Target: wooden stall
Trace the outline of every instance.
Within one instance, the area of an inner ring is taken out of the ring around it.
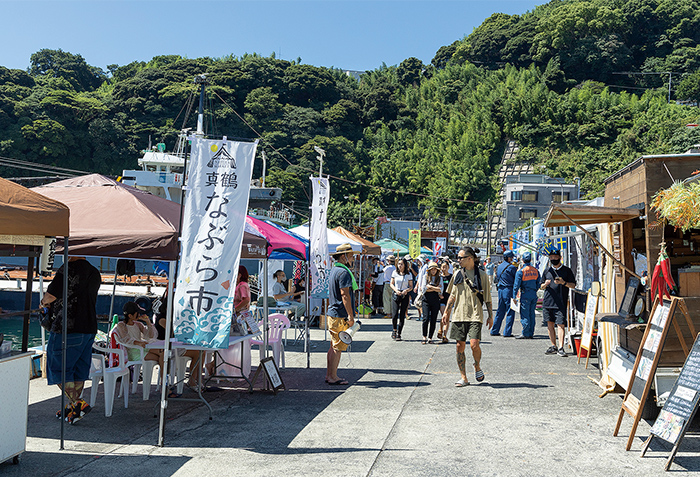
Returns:
[[[700,168],[700,153],[687,153],[674,155],[643,156],[604,180],[606,186],[604,201],[605,207],[624,208],[638,208],[644,210],[644,215],[627,220],[613,226],[613,255],[627,266],[634,266],[633,249],[639,254],[646,256],[649,275],[649,282],[660,251],[660,244],[665,241],[672,268],[672,275],[681,288],[679,294],[684,297],[695,327],[700,329],[700,283],[696,283],[693,275],[679,274],[679,269],[700,264],[700,230],[691,230],[685,233],[659,220],[656,210],[650,206],[654,195],[660,190],[670,187],[674,182],[686,179]],[[673,331],[669,335],[659,363],[660,367],[681,367],[685,359],[678,333]],[[644,328],[619,328],[619,343],[622,348],[634,354],[638,351],[644,332]],[[616,266],[615,275],[617,303],[621,302],[631,274],[626,270]],[[652,301],[647,291],[644,310],[649,311]],[[682,331],[682,337],[691,333]],[[680,326],[686,324],[679,321]]]

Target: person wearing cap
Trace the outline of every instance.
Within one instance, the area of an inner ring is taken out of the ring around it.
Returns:
[[[455,384],[456,387],[463,387],[469,384],[466,373],[466,357],[465,352],[467,339],[469,339],[473,357],[476,381],[481,382],[486,378],[480,366],[481,354],[480,344],[483,321],[483,306],[487,307],[488,317],[486,323],[488,329],[493,321],[490,284],[486,273],[478,267],[478,258],[476,252],[470,247],[465,247],[460,250],[457,257],[460,267],[455,272],[446,291],[450,294],[443,317],[446,322],[452,321],[450,332],[450,337],[456,341],[457,362],[461,377]]]
[[[503,260],[496,270],[496,280],[498,295],[498,307],[493,325],[490,331],[490,335],[495,336],[500,335],[501,324],[505,316],[504,337],[512,337],[512,329],[515,317],[515,311],[510,308],[510,304],[513,293],[513,289],[517,267],[513,262],[514,254],[510,249],[503,253]]]
[[[342,353],[348,346],[340,340],[339,333],[353,326],[355,321],[354,316],[355,309],[354,300],[354,292],[359,288],[350,269],[353,265],[355,253],[349,243],[338,245],[335,253],[331,255],[335,261],[329,275],[329,306],[327,311],[328,317],[327,327],[331,336],[331,345],[327,353],[327,369],[325,382],[331,385],[347,385],[348,381],[336,375]]]
[[[493,284],[494,276],[495,265],[492,260],[491,256],[488,256],[484,265],[485,270],[486,272],[489,277],[489,281]]]
[[[389,287],[392,276],[395,270],[395,255],[389,255],[386,259],[386,265],[384,269],[384,284],[385,286],[383,290],[383,307],[385,318],[391,318],[393,313],[392,308],[392,298],[393,290]]]
[[[561,263],[561,254],[559,249],[549,249],[549,255],[550,267],[545,270],[540,288],[544,290],[543,305],[543,320],[547,322],[551,345],[544,354],[556,354],[562,357],[567,357],[564,347],[566,319],[566,310],[569,294],[569,289],[575,288],[576,284],[575,276],[570,268]],[[557,337],[559,341],[559,347],[557,347]],[[555,326],[557,331],[555,335]]]
[[[373,257],[372,262],[372,271],[371,276],[374,283],[374,287],[372,290],[372,304],[374,308],[374,314],[383,315],[383,295],[384,283],[383,266],[377,257]]]
[[[540,285],[540,276],[539,271],[535,267],[531,265],[532,255],[530,252],[525,252],[521,258],[525,266],[516,273],[513,291],[513,298],[516,298],[520,291],[520,314],[522,329],[522,333],[515,338],[522,339],[532,339],[534,335],[535,321],[535,311],[537,300],[537,291]]]
[[[432,261],[427,264],[427,273],[420,278],[419,291],[422,292],[422,322],[423,344],[432,343],[432,338],[435,331],[437,317],[440,310],[440,298],[443,293],[443,285],[437,262]]]
[[[83,257],[68,257],[68,290],[67,295],[68,307],[66,311],[67,323],[66,327],[65,384],[62,383],[63,361],[63,290],[65,265],[61,265],[40,302],[40,308],[48,308],[48,317],[50,324],[41,324],[50,333],[46,351],[46,361],[47,379],[49,385],[57,385],[62,389],[70,403],[62,413],[59,409],[55,418],[63,418],[69,423],[75,423],[92,409],[81,397],[85,381],[89,378],[92,354],[92,347],[97,329],[96,305],[101,279],[100,272]]]

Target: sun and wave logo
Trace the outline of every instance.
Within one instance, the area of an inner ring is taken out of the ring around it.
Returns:
[[[226,145],[227,144],[223,143],[220,148],[215,144],[211,145],[210,149],[214,154],[207,163],[207,167],[212,168],[226,168],[233,169],[237,168],[236,161],[234,157],[227,151]]]

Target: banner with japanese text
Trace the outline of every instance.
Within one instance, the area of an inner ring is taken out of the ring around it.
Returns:
[[[421,239],[421,230],[413,230],[409,229],[409,254],[412,258],[416,258],[420,255]]]
[[[329,179],[311,177],[313,192],[310,227],[310,239],[309,243],[310,255],[310,298],[328,298],[329,294],[328,285],[328,279],[331,265],[329,256],[327,232],[327,211],[329,199]]]
[[[258,142],[239,142],[191,137],[192,146],[185,200],[181,239],[181,258],[176,283],[173,324],[177,341],[215,348],[227,348],[234,305],[234,295],[248,205],[252,169]]]
[[[447,237],[436,237],[434,243],[433,256],[438,257],[446,254]]]

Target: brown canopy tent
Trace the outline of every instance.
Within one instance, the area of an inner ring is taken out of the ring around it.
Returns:
[[[378,245],[355,234],[354,234],[340,226],[332,229],[344,236],[362,244],[362,254],[367,255],[381,255],[381,247]]]
[[[67,236],[69,232],[69,208],[60,202],[46,197],[22,186],[0,177],[0,235],[19,235],[56,236]]]
[[[46,197],[8,180],[0,178],[0,256],[15,256],[28,257],[27,280],[27,291],[25,299],[25,309],[22,338],[22,351],[26,352],[28,348],[29,314],[31,307],[31,300],[34,258],[40,256],[45,242],[45,237],[68,236],[70,212],[68,207],[60,202]]]
[[[120,183],[99,174],[91,174],[32,188],[33,191],[62,202],[71,208],[71,253],[75,255],[154,260],[177,260],[179,252],[177,242],[180,213],[180,204]],[[245,258],[264,258],[267,242],[246,229],[241,255]]]
[[[28,257],[27,280],[22,341],[22,352],[28,352],[29,313],[31,305],[33,270],[34,258],[40,255],[43,248],[45,237],[63,236],[66,247],[64,254],[64,263],[67,262],[70,209],[59,201],[53,200],[7,180],[0,178],[0,255],[6,255],[9,247],[11,255],[19,255]],[[61,384],[65,384],[66,330],[67,326],[66,309],[63,309],[63,333],[62,338],[63,364]],[[63,303],[67,305],[68,275],[64,275],[63,288]],[[61,430],[60,449],[64,448],[64,422],[61,421]],[[61,398],[61,412],[65,411],[65,394],[62,389]]]
[[[98,174],[93,174],[56,182],[32,189],[33,191],[59,201],[69,206],[71,210],[70,225],[71,253],[75,255],[138,259],[175,260],[178,254],[177,238],[180,210],[179,204],[122,184]]]

